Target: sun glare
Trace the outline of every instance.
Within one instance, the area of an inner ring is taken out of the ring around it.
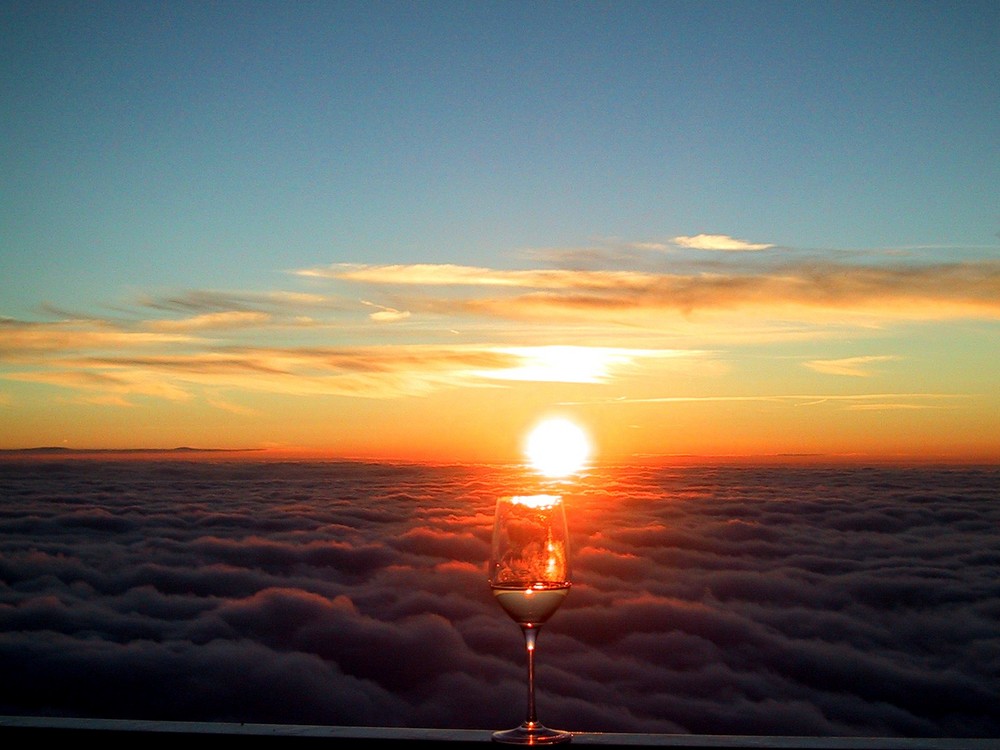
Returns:
[[[517,496],[510,497],[511,502],[516,505],[520,505],[537,510],[541,510],[550,509],[556,506],[562,500],[561,496],[541,494],[543,495]]]
[[[531,465],[542,474],[548,477],[563,477],[580,470],[590,455],[591,447],[586,433],[575,423],[563,418],[550,418],[539,423],[528,436],[525,447],[525,452]]]

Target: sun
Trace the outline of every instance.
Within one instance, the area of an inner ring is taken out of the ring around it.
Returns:
[[[525,446],[525,453],[531,465],[545,477],[563,477],[578,471],[583,467],[591,452],[590,442],[584,430],[570,420],[562,418],[550,418],[542,421],[529,433]]]

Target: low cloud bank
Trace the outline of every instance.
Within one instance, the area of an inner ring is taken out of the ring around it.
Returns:
[[[473,728],[501,728],[520,723],[525,693],[523,641],[486,589],[485,574],[494,499],[526,488],[515,470],[477,467],[425,467],[325,462],[37,461],[0,462],[0,673],[0,713],[142,719]],[[686,467],[674,469],[600,469],[581,479],[567,496],[574,547],[574,590],[541,634],[538,654],[538,713],[547,724],[578,730],[799,735],[1000,736],[1000,513],[996,469]]]

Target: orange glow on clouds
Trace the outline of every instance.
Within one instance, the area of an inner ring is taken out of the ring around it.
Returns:
[[[540,494],[538,495],[526,495],[512,496],[509,501],[515,505],[521,505],[531,509],[544,510],[554,507],[561,502],[561,497],[557,495],[552,495]]]
[[[63,446],[79,449],[206,447],[382,460],[516,462],[524,459],[523,428],[543,413],[570,408],[600,446],[600,460],[637,462],[780,456],[996,461],[1000,452],[995,426],[1000,410],[992,345],[1000,318],[1000,264],[985,261],[928,265],[793,265],[698,273],[538,268],[519,271],[449,265],[337,266],[298,273],[312,284],[330,284],[329,293],[192,291],[172,299],[145,299],[134,316],[36,321],[0,317],[0,449]],[[537,471],[553,477],[577,471],[592,451],[589,440],[571,436],[550,440],[553,455],[528,457]],[[726,237],[691,235],[695,241],[747,257],[762,252]],[[361,287],[339,297],[335,289]]]

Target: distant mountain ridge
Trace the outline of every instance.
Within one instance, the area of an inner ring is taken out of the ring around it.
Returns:
[[[0,454],[47,454],[51,453],[68,454],[91,453],[189,453],[216,452],[243,452],[261,450],[254,448],[239,448],[235,449],[213,448],[200,448],[185,446],[170,448],[74,448],[59,446],[39,446],[28,448],[0,449]]]

